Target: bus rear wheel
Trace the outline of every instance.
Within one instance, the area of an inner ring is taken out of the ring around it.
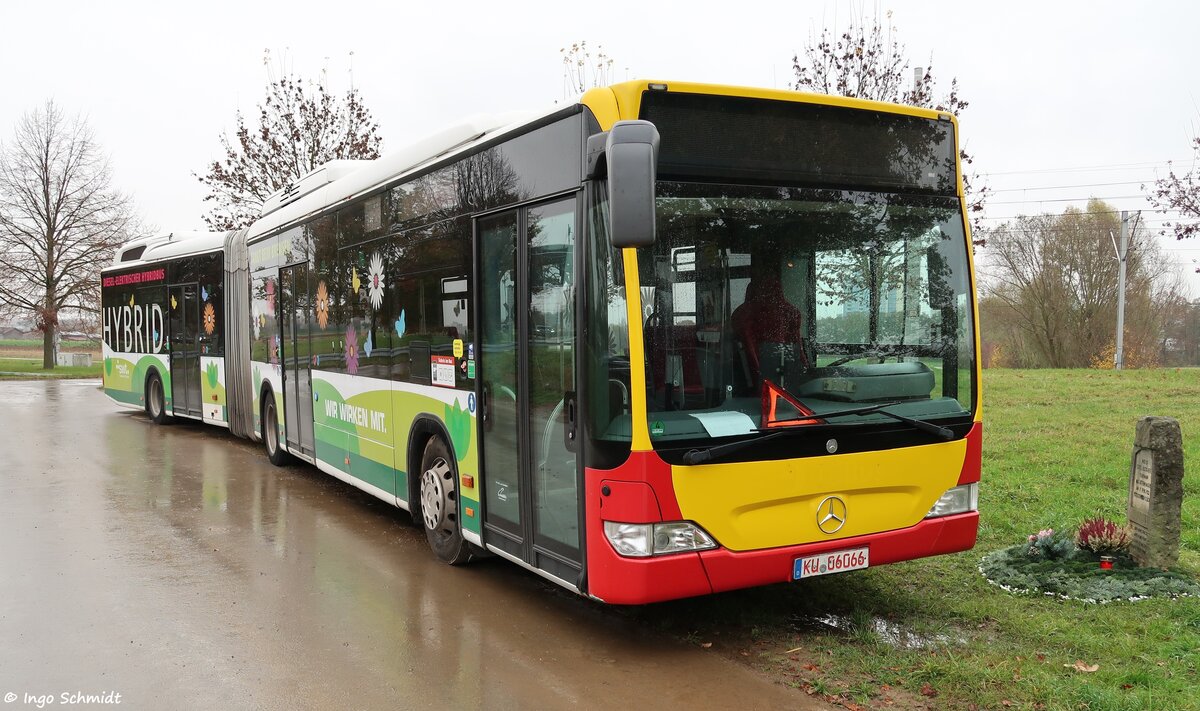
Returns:
[[[459,565],[470,561],[471,549],[460,533],[459,514],[458,478],[455,464],[444,441],[438,437],[432,437],[427,443],[422,458],[419,494],[421,517],[429,545],[439,559],[451,565]]]
[[[276,466],[282,466],[288,462],[288,455],[280,445],[277,407],[273,392],[266,390],[263,394],[263,402],[261,416],[261,436],[270,462]]]
[[[148,417],[156,424],[160,425],[169,423],[172,418],[165,413],[165,392],[161,378],[155,371],[148,376],[145,386],[145,410]]]

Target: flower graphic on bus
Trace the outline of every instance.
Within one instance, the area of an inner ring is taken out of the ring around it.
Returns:
[[[357,374],[359,356],[358,351],[357,334],[353,325],[347,327],[345,338],[345,347],[346,367],[349,374]]]
[[[326,329],[329,317],[329,296],[325,281],[320,281],[316,293],[315,305],[316,319],[318,324],[321,329]]]
[[[205,333],[210,336],[213,334],[216,326],[216,319],[215,310],[212,303],[206,303],[203,312],[202,320]]]
[[[384,281],[382,258],[378,252],[374,252],[371,258],[367,282],[369,296],[372,308],[377,310],[381,307],[383,299]]]

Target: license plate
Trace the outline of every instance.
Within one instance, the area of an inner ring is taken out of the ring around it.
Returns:
[[[869,568],[869,550],[866,546],[861,548],[835,551],[796,559],[794,563],[793,578],[795,580],[829,574],[861,569]]]

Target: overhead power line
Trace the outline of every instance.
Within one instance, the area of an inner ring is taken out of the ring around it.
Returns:
[[[1115,196],[1090,196],[1086,198],[1058,198],[1036,199],[1012,201],[988,201],[986,205],[1025,204],[1033,204],[1055,202],[1086,202],[1094,199],[1104,201],[1130,199],[1144,199],[1147,197],[1144,193],[1137,195]]]
[[[1138,180],[1134,181],[1126,181],[1102,183],[1080,184],[1068,185],[1010,188],[993,189],[989,188],[989,192],[995,193],[1014,192],[1046,191],[1051,190],[1070,189],[1096,187],[1121,186],[1124,185],[1140,185],[1155,181],[1152,180]]]
[[[1028,169],[1009,171],[990,172],[980,174],[986,177],[1004,175],[1060,173],[1122,169],[1133,167],[1152,167],[1165,166],[1169,163],[1184,163],[1193,158],[1178,160],[1148,161],[1131,163],[1103,164],[1088,166],[1047,168],[1041,169]]]
[[[1185,217],[1174,218],[1169,215],[1181,212],[1177,209],[1171,208],[1164,209],[1156,208],[1140,208],[1137,210],[1145,214],[1159,214],[1167,216],[1163,219],[1173,222],[1181,222],[1190,220],[1195,218]],[[974,219],[982,220],[993,221],[1013,220],[1022,217],[1027,217],[1031,215],[1010,215],[1008,216],[986,216]],[[1094,215],[1111,214],[1119,214],[1121,210],[1108,210],[1106,211],[1090,211],[1086,214]],[[1085,202],[1087,199],[1080,199],[1079,202]],[[989,202],[987,205],[996,204]]]

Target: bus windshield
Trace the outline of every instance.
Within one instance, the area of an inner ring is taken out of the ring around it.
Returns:
[[[643,312],[650,433],[653,440],[666,442],[749,434],[763,426],[764,382],[775,386],[819,416],[871,404],[895,402],[888,410],[914,418],[941,420],[969,417],[974,405],[972,370],[975,355],[966,242],[958,198],[855,191],[659,182],[655,246],[640,251],[639,273]],[[829,424],[895,422],[882,413],[830,418]],[[800,419],[803,414],[781,400],[780,420]]]

